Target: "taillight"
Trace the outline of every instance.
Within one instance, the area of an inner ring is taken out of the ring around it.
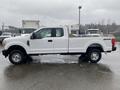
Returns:
[[[116,39],[114,38],[112,38],[112,46],[114,47],[116,44]]]

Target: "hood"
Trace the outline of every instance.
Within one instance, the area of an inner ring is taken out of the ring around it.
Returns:
[[[28,36],[18,36],[9,38],[5,38],[3,42],[3,43],[14,42],[23,42],[28,40],[29,38],[30,40],[30,35],[26,35]]]

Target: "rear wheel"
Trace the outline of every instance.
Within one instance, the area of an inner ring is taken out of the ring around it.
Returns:
[[[11,51],[9,55],[9,59],[12,64],[22,64],[26,62],[26,56],[28,55],[23,54],[25,53],[19,50],[14,50],[12,51]]]
[[[96,63],[99,62],[102,56],[101,51],[98,49],[90,49],[87,54],[87,56],[88,60],[92,63]]]

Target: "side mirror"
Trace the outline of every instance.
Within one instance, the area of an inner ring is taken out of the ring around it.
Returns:
[[[33,32],[30,38],[31,39],[35,39],[35,37],[36,37],[34,32]]]

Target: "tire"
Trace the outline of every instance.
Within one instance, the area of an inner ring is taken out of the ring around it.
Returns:
[[[17,64],[15,65],[26,63],[27,59],[26,61],[26,57],[27,55],[23,52],[19,50],[14,50],[10,52],[9,57],[9,61],[13,64]]]
[[[92,63],[96,63],[99,62],[102,56],[101,51],[98,49],[90,49],[87,54],[87,56],[88,60]]]

